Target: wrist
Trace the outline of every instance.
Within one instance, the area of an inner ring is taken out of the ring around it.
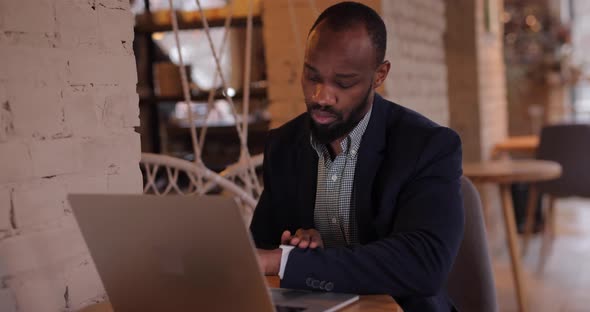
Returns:
[[[270,275],[278,275],[280,270],[282,254],[283,252],[281,248],[277,248],[277,249],[272,250],[272,254],[270,266],[269,271]]]

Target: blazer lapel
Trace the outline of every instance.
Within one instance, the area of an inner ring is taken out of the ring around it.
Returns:
[[[304,228],[314,228],[314,213],[317,183],[317,168],[318,158],[317,154],[310,144],[310,138],[309,119],[305,124],[304,130],[298,140],[297,149],[296,154],[297,154],[295,167],[297,175],[296,185],[297,189],[299,224]]]
[[[388,103],[376,93],[369,123],[362,138],[355,170],[354,191],[355,204],[359,238],[361,245],[375,237],[376,234],[372,225],[375,206],[372,200],[372,193],[375,177],[380,166],[383,160],[386,143],[386,111]]]

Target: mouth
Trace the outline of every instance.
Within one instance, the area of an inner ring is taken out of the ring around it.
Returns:
[[[314,110],[310,113],[312,118],[317,124],[326,125],[336,121],[337,117],[335,114],[329,112],[318,110]]]

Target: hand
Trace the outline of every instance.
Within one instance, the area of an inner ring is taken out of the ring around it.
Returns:
[[[284,231],[281,237],[281,244],[296,246],[303,249],[308,248],[314,249],[320,247],[318,248],[323,248],[323,242],[320,234],[317,230],[313,229],[300,229],[296,231],[295,235],[291,235],[290,231]]]
[[[257,249],[258,259],[258,263],[261,271],[266,275],[278,275],[280,269],[280,265],[282,254],[282,250],[279,248],[271,250]]]

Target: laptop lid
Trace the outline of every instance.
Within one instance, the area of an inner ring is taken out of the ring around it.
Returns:
[[[147,195],[87,195],[75,194],[68,197],[83,235],[114,310],[118,312],[129,311],[273,311],[268,291],[258,266],[250,237],[234,201],[228,197],[214,196],[188,197],[180,196],[159,197]]]

